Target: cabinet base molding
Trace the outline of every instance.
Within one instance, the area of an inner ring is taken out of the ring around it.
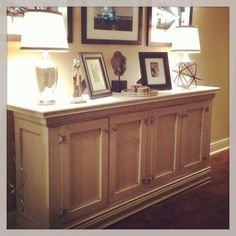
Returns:
[[[93,215],[69,224],[61,228],[74,229],[99,229],[104,228],[127,217],[155,204],[160,202],[168,198],[193,187],[202,185],[208,183],[210,180],[210,172],[212,168],[208,167],[193,174],[191,174],[183,177],[165,185],[155,190],[142,195],[120,204],[116,206],[109,207]],[[21,228],[32,229],[37,229],[38,227],[31,221],[27,220],[22,214],[16,213],[16,225]]]
[[[190,174],[174,181],[163,186],[153,191],[147,193],[138,197],[132,199],[116,206],[110,207],[96,214],[86,218],[80,221],[75,222],[69,225],[65,225],[65,228],[71,229],[75,228],[79,229],[80,228],[95,229],[104,228],[127,217],[168,198],[193,187],[205,184],[210,181],[210,172],[212,168],[208,167],[204,169],[194,173],[195,174]]]

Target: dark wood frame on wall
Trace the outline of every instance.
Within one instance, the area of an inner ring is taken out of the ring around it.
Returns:
[[[167,90],[172,88],[171,81],[170,73],[169,68],[168,53],[166,52],[139,52],[139,58],[141,75],[142,77],[140,81],[142,84],[150,87],[154,89],[161,90]],[[151,60],[152,58],[154,63],[159,63],[158,59],[162,60],[163,64],[163,68],[159,71],[160,76],[158,75],[159,76],[154,76],[154,78],[156,77],[157,82],[155,84],[151,83],[149,83],[150,81],[150,74],[148,73],[149,71],[146,66],[146,60]],[[165,82],[166,83],[158,83],[158,77],[163,76],[164,76]]]
[[[136,45],[140,45],[142,42],[142,25],[143,9],[142,7],[138,7],[138,16],[137,23],[138,31],[137,29],[138,34],[136,39],[134,40],[128,40],[124,38],[118,39],[116,38],[112,39],[108,39],[104,37],[104,39],[90,38],[87,37],[87,26],[88,28],[87,19],[87,7],[81,7],[81,32],[82,38],[81,40],[83,44],[119,44]],[[109,33],[109,30],[106,31]]]
[[[73,43],[73,7],[67,7],[67,20],[68,28],[67,35],[68,43]]]
[[[147,36],[146,43],[147,41],[147,46],[171,46],[171,43],[169,42],[161,42],[151,41],[152,27],[152,12],[153,8],[157,8],[158,6],[154,7],[148,7],[147,10]],[[185,8],[190,8],[189,11],[189,22],[183,25],[192,25],[193,8],[194,7],[182,7]],[[182,8],[180,7],[175,7],[178,8]],[[179,24],[177,25],[181,25],[183,24]]]
[[[73,7],[67,7],[67,37],[68,43],[73,43]],[[7,37],[8,40],[11,41],[20,41],[21,36],[18,34],[8,34]],[[26,9],[29,8],[27,9],[31,9],[34,7],[26,7]],[[16,17],[22,17],[23,19],[23,16],[13,16]],[[10,17],[12,16],[8,16],[6,17]]]

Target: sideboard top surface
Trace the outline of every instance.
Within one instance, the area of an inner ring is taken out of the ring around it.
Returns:
[[[74,104],[71,103],[72,98],[68,97],[57,101],[56,105],[39,105],[34,101],[30,100],[26,101],[16,100],[13,99],[8,101],[7,109],[12,111],[26,114],[42,118],[48,118],[63,115],[74,113],[81,113],[91,111],[95,111],[100,109],[109,108],[119,107],[130,105],[138,105],[145,104],[151,102],[166,101],[174,99],[192,97],[196,96],[214,94],[219,91],[220,88],[216,87],[202,86],[198,86],[191,89],[176,89],[159,91],[157,95],[144,97],[125,96],[121,94],[117,93],[113,93],[113,95],[108,97],[100,98],[93,100],[89,99],[88,95],[83,95],[84,100],[86,100],[86,103]]]

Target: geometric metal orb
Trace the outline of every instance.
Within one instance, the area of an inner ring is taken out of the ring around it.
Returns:
[[[174,80],[175,84],[180,87],[188,89],[190,86],[197,86],[197,80],[201,80],[201,79],[196,77],[197,69],[197,64],[194,62],[187,62],[185,63],[181,62],[177,64],[177,69],[173,70],[173,71],[177,73],[177,74]]]

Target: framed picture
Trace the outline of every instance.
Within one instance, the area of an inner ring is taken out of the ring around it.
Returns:
[[[93,99],[102,97],[109,96],[112,94],[108,76],[103,56],[104,55],[100,52],[83,52],[79,53],[80,63],[81,61],[82,74],[85,79],[90,98]]]
[[[24,13],[26,10],[35,9],[34,7],[7,7],[7,36],[9,41],[20,41],[21,35],[21,29]],[[49,9],[61,12],[63,15],[64,20],[67,32],[67,35],[68,43],[72,43],[73,41],[73,29],[72,23],[73,21],[72,17],[73,12],[72,7],[40,7],[40,9]]]
[[[147,45],[152,46],[171,46],[171,39],[172,35],[171,35],[173,30],[176,26],[185,25],[191,25],[192,23],[192,7],[149,7],[148,10],[148,15],[147,19],[148,19],[147,41]]]
[[[141,74],[142,78],[141,81],[143,85],[146,85],[154,89],[161,90],[165,90],[170,89],[172,88],[171,83],[170,75],[168,58],[168,54],[165,52],[139,52],[139,58]]]
[[[81,29],[82,39],[82,43],[87,44],[131,44],[136,45],[141,44],[142,28],[142,7],[81,7],[81,20],[82,24]]]

